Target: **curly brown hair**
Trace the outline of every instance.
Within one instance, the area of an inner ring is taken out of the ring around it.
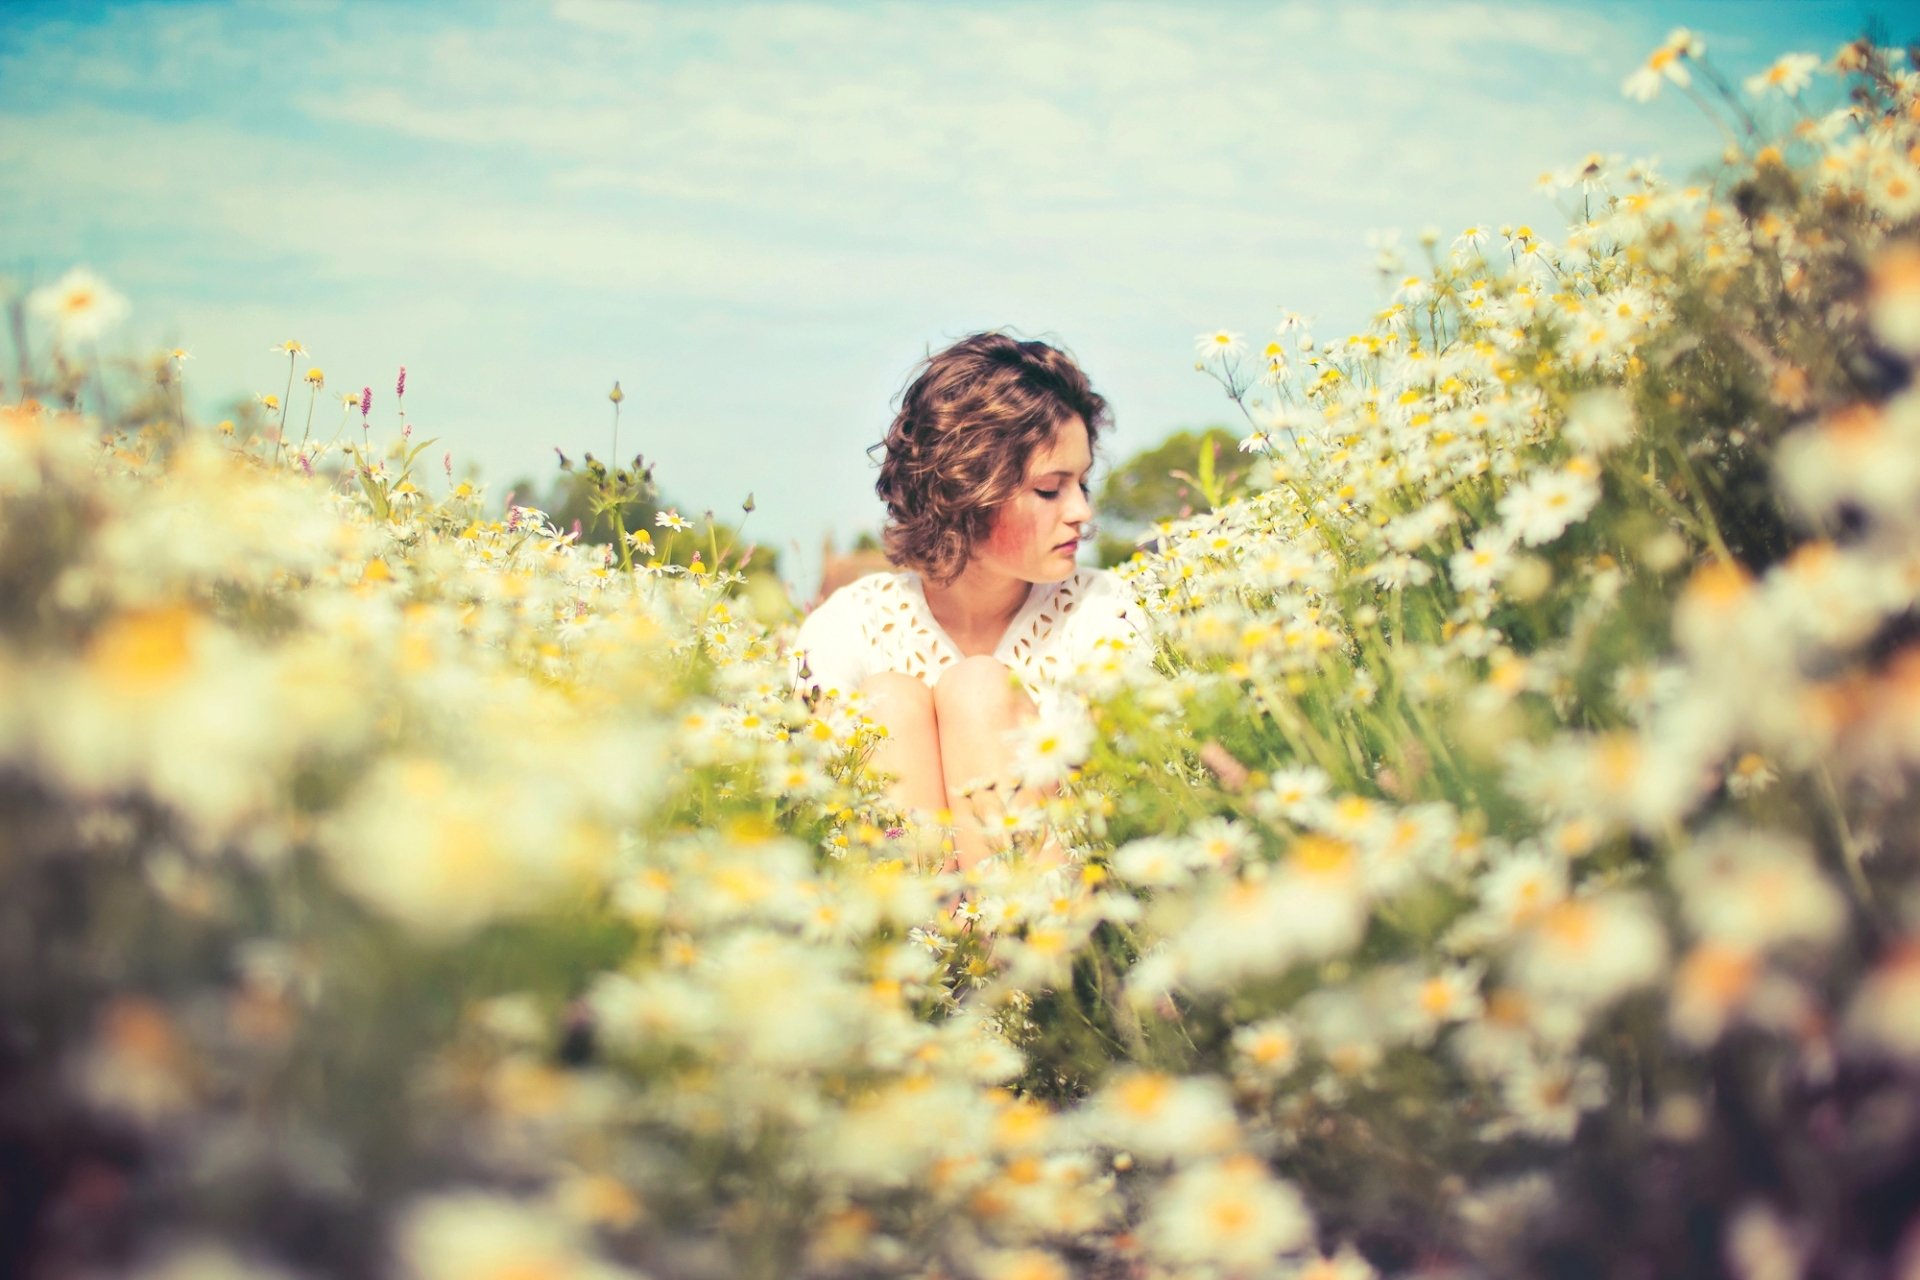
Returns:
[[[906,389],[884,440],[873,448],[886,450],[875,488],[888,510],[882,545],[889,560],[943,585],[956,579],[990,529],[994,513],[1017,495],[1034,451],[1051,443],[1058,429],[1076,415],[1086,424],[1091,449],[1112,420],[1108,406],[1069,354],[1044,342],[1019,340],[999,330],[972,334],[927,357]]]

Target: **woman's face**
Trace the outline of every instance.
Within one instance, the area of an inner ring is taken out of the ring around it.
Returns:
[[[1088,430],[1077,414],[1067,419],[1056,431],[1051,443],[1035,451],[1028,461],[1024,483],[1015,497],[995,512],[986,539],[975,547],[974,558],[991,568],[1029,582],[1053,582],[1067,577],[1074,570],[1079,527],[1092,519],[1088,482],[1092,461]]]

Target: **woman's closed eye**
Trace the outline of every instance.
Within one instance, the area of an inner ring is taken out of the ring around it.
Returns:
[[[1056,489],[1035,489],[1036,494],[1047,499],[1052,499],[1058,497],[1060,490]],[[1083,481],[1079,486],[1084,495],[1091,497],[1091,486]]]

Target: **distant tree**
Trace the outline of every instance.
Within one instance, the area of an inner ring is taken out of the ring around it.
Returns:
[[[1179,430],[1157,444],[1132,455],[1109,474],[1100,491],[1097,507],[1099,522],[1106,527],[1095,542],[1101,564],[1117,564],[1131,555],[1140,536],[1162,519],[1181,518],[1214,506],[1245,487],[1252,459],[1238,451],[1238,436],[1225,426],[1213,425],[1200,430]]]

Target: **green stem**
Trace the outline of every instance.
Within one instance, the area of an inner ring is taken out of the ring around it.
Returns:
[[[299,451],[303,454],[310,436],[312,418],[318,392],[318,386],[310,382],[310,392],[309,409],[303,431],[303,436]]]
[[[285,390],[280,403],[280,417],[276,437],[276,449],[275,456],[277,462],[284,447],[286,415],[290,397],[296,359],[296,354],[289,351],[289,372]]]
[[[1664,442],[1668,452],[1687,487],[1697,511],[1697,515],[1711,546],[1724,562],[1731,564],[1736,562],[1723,537],[1708,501],[1706,492],[1686,455],[1684,446],[1675,438],[1667,437]]]
[[[611,511],[620,557],[620,566],[623,572],[630,574],[632,569],[631,549],[621,506],[616,503]]]
[[[1342,771],[1337,768],[1339,762],[1332,746],[1321,736],[1281,698],[1275,698],[1263,683],[1256,681],[1253,686],[1256,703],[1271,716],[1297,754],[1312,761],[1331,775]]]
[[[1870,916],[1874,914],[1871,888],[1864,873],[1859,842],[1852,833],[1835,783],[1826,764],[1816,765],[1814,773],[1823,804],[1836,833],[1848,879],[1861,909]]]
[[[110,425],[111,416],[104,376],[104,369],[99,357],[97,344],[90,347],[90,361],[101,426],[104,430]]]

